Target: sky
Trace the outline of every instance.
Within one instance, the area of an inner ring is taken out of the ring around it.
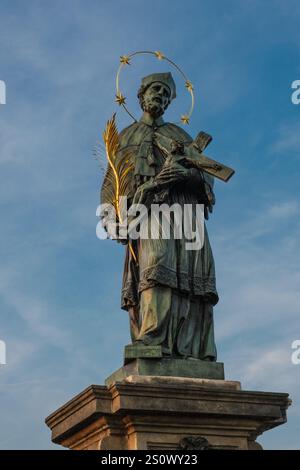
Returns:
[[[116,111],[119,130],[132,123],[131,119],[114,102],[116,73],[120,55],[140,50],[159,50],[179,65],[194,85],[196,102],[188,131],[194,138],[201,129],[214,136],[206,154],[236,169],[236,173],[229,183],[215,182],[216,206],[207,226],[215,260],[220,300],[214,311],[218,360],[224,362],[226,379],[241,381],[243,389],[290,393],[293,402],[286,424],[265,433],[258,441],[267,449],[300,449],[300,365],[291,363],[292,342],[300,338],[300,199],[299,195],[300,159],[300,106],[291,103],[292,81],[300,79],[300,6],[298,0],[238,0],[142,1],[70,0],[36,1],[0,0],[0,79],[6,82],[6,104],[0,105],[0,340],[6,341],[7,364],[0,366],[0,449],[56,449],[43,419],[90,384],[103,384],[106,377],[121,366],[124,345],[130,343],[127,313],[120,309],[120,290],[125,249],[111,240],[99,240],[96,236],[96,212],[103,175],[92,153],[108,120]],[[149,73],[163,70],[174,72],[178,97],[166,112],[166,120],[174,121],[189,108],[189,99],[181,77],[165,63],[159,68],[156,59],[139,57],[121,78],[129,108],[138,117],[139,111],[136,94],[140,78]]]

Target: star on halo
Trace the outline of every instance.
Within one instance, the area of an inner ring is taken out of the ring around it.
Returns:
[[[193,86],[191,82],[188,80],[186,80],[185,85],[186,88],[190,91],[194,90],[193,89]]]
[[[121,57],[120,55],[120,63],[124,65],[130,65],[130,57],[126,55],[122,55]]]
[[[121,92],[119,92],[116,94],[116,98],[115,100],[120,106],[125,104],[126,103],[126,99],[125,96],[123,96]]]
[[[190,119],[188,115],[182,115],[181,118],[181,122],[184,124],[189,124],[189,121]]]
[[[155,51],[155,56],[160,60],[161,60],[165,58],[164,54],[160,51]]]

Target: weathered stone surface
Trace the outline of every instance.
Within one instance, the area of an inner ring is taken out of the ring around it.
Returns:
[[[47,425],[51,428],[53,441],[56,442],[56,438],[64,439],[72,432],[78,428],[82,429],[89,420],[95,420],[96,417],[110,414],[111,410],[111,395],[106,386],[91,385],[64,405],[57,411],[48,416],[46,420]]]
[[[115,382],[125,380],[129,375],[152,376],[160,376],[183,377],[222,380],[224,379],[224,368],[223,363],[204,361],[193,359],[192,360],[186,359],[165,358],[157,359],[147,359],[137,358],[119,369],[106,379],[105,384],[109,385]]]
[[[176,377],[176,383],[183,386],[186,385],[202,386],[203,387],[225,389],[241,390],[241,383],[237,381],[233,381],[219,380],[196,378],[180,377]],[[128,383],[153,384],[160,384],[164,385],[165,384],[174,385],[174,377],[162,376],[144,376],[133,375],[126,377],[124,381]]]
[[[288,394],[250,391],[240,390],[239,382],[168,377],[136,377],[132,376],[121,382],[116,382],[108,387],[91,386],[47,418],[46,423],[52,429],[52,441],[72,449],[158,449],[177,449],[184,443],[189,446],[205,442],[208,449],[256,449],[261,447],[254,440],[265,431],[284,423],[286,419],[286,410],[290,403]]]

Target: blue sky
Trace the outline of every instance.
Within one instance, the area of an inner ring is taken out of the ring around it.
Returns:
[[[300,257],[299,247],[300,107],[291,103],[291,83],[300,78],[300,7],[298,1],[161,1],[55,0],[51,2],[2,0],[0,7],[0,80],[5,80],[7,88],[7,105],[0,105],[0,313],[0,339],[7,343],[7,365],[0,367],[0,449],[38,449],[55,448],[43,418],[92,382],[101,384],[107,376],[121,365],[123,348],[129,341],[127,314],[118,307],[123,264],[123,248],[112,241],[100,241],[95,237],[96,213],[101,174],[91,152],[107,121],[116,110],[119,129],[131,123],[128,116],[117,109],[114,100],[114,81],[120,55],[139,50],[160,50],[180,65],[195,86],[196,106],[188,131],[194,136],[202,129],[215,137],[208,154],[236,169],[236,176],[227,184],[216,182],[217,206],[207,225],[215,258],[220,301],[215,310],[216,335],[219,359],[225,363],[226,378],[241,381],[244,389],[290,392],[293,400],[287,424],[267,433],[259,440],[265,448],[296,449],[300,447],[300,367],[291,363],[291,342],[300,338]],[[135,93],[140,76],[158,70],[155,60],[137,61],[122,81],[132,111],[139,114]],[[178,98],[165,117],[173,122],[190,105],[181,78],[175,74]]]

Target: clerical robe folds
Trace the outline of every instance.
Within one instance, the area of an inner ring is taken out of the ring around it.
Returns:
[[[135,261],[128,246],[125,261],[122,291],[122,308],[129,311],[132,341],[139,341],[146,345],[162,345],[163,355],[211,360],[216,360],[216,350],[214,338],[213,307],[218,301],[218,295],[216,289],[214,261],[207,231],[205,226],[203,245],[201,249],[187,250],[185,245],[190,241],[184,237],[184,229],[182,239],[175,239],[171,232],[171,239],[140,239],[131,243],[138,261]],[[176,139],[188,144],[193,140],[185,131],[176,125],[163,122],[162,117],[150,123],[144,116],[141,120],[121,132],[120,137],[120,156],[130,149],[135,157],[135,171],[132,177],[131,192],[127,196],[132,201],[140,183],[153,179],[160,172],[165,161],[165,157],[159,149],[160,136]],[[195,205],[203,202],[203,177],[198,170],[188,172],[181,184],[171,186],[166,203],[171,205],[175,203],[184,208],[185,204]],[[191,217],[195,217],[194,211]]]

